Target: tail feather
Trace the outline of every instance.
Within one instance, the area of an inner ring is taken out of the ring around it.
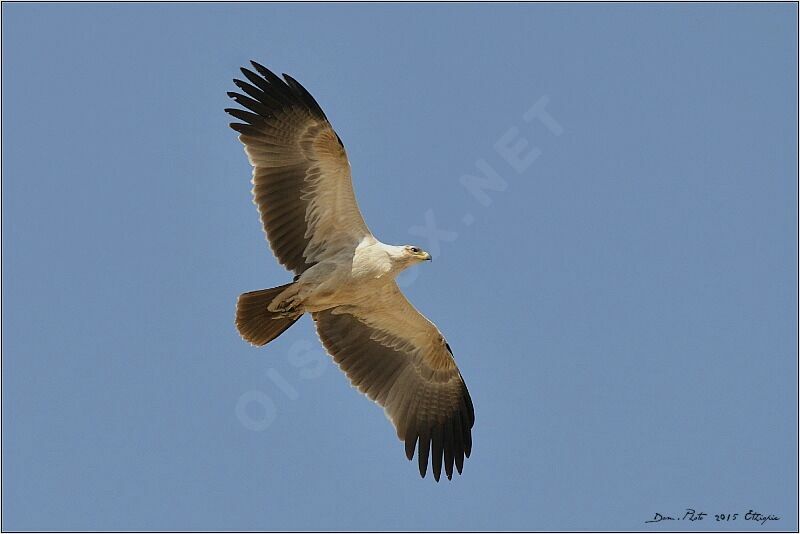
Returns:
[[[287,284],[282,286],[245,293],[239,296],[237,303],[236,316],[236,326],[241,336],[250,343],[257,346],[262,346],[275,339],[297,321],[302,314],[295,316],[288,316],[278,313],[270,312],[267,308],[274,298],[292,284]]]

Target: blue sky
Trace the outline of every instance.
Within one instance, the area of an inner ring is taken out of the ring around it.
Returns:
[[[643,523],[657,512],[680,517],[687,506],[711,515],[682,529],[764,530],[740,515],[752,510],[781,517],[765,528],[797,529],[796,186],[797,5],[781,4],[301,5],[3,4],[3,442],[3,528],[16,530],[211,529],[665,529]],[[400,279],[411,301],[443,329],[475,402],[474,449],[462,476],[438,484],[419,477],[380,409],[360,396],[322,352],[308,317],[264,350],[243,343],[232,325],[237,294],[284,283],[290,278],[267,250],[249,193],[249,165],[224,113],[232,79],[250,58],[295,77],[315,95],[348,148],[358,200],[371,228],[383,242],[420,244],[436,259]],[[493,177],[488,187],[464,187],[482,170]],[[740,513],[736,523],[714,522],[718,513]]]

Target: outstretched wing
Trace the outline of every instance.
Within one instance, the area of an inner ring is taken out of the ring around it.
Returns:
[[[371,235],[358,208],[353,191],[349,165],[343,144],[315,100],[297,81],[284,73],[283,80],[261,65],[251,62],[257,73],[245,68],[240,69],[250,83],[240,80],[233,81],[245,94],[229,92],[229,96],[246,109],[228,109],[224,111],[244,122],[229,124],[237,132],[253,167],[253,193],[270,246],[281,264],[298,275],[327,255],[355,248],[364,237]]]
[[[455,362],[449,346],[435,325],[418,312],[392,281],[383,291],[372,295],[367,305],[340,307],[313,314],[321,341],[354,386],[384,408],[387,416],[395,426],[399,438],[405,442],[406,455],[411,461],[417,444],[420,475],[425,476],[430,455],[434,478],[439,481],[443,460],[447,477],[451,479],[454,465],[461,474],[465,455],[469,457],[472,445],[471,430],[474,423],[474,410],[470,396]]]

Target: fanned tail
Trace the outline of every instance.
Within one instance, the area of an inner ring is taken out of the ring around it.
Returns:
[[[241,294],[238,299],[236,313],[236,326],[241,336],[250,343],[257,346],[265,345],[279,336],[298,320],[302,314],[294,315],[288,315],[284,313],[268,311],[268,307],[272,300],[293,284],[288,284],[273,288],[254,291]]]

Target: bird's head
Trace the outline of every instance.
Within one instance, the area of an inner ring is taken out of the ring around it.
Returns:
[[[430,261],[433,259],[429,253],[414,245],[405,245],[403,248],[403,255],[406,260],[411,264],[415,264],[424,261]]]

